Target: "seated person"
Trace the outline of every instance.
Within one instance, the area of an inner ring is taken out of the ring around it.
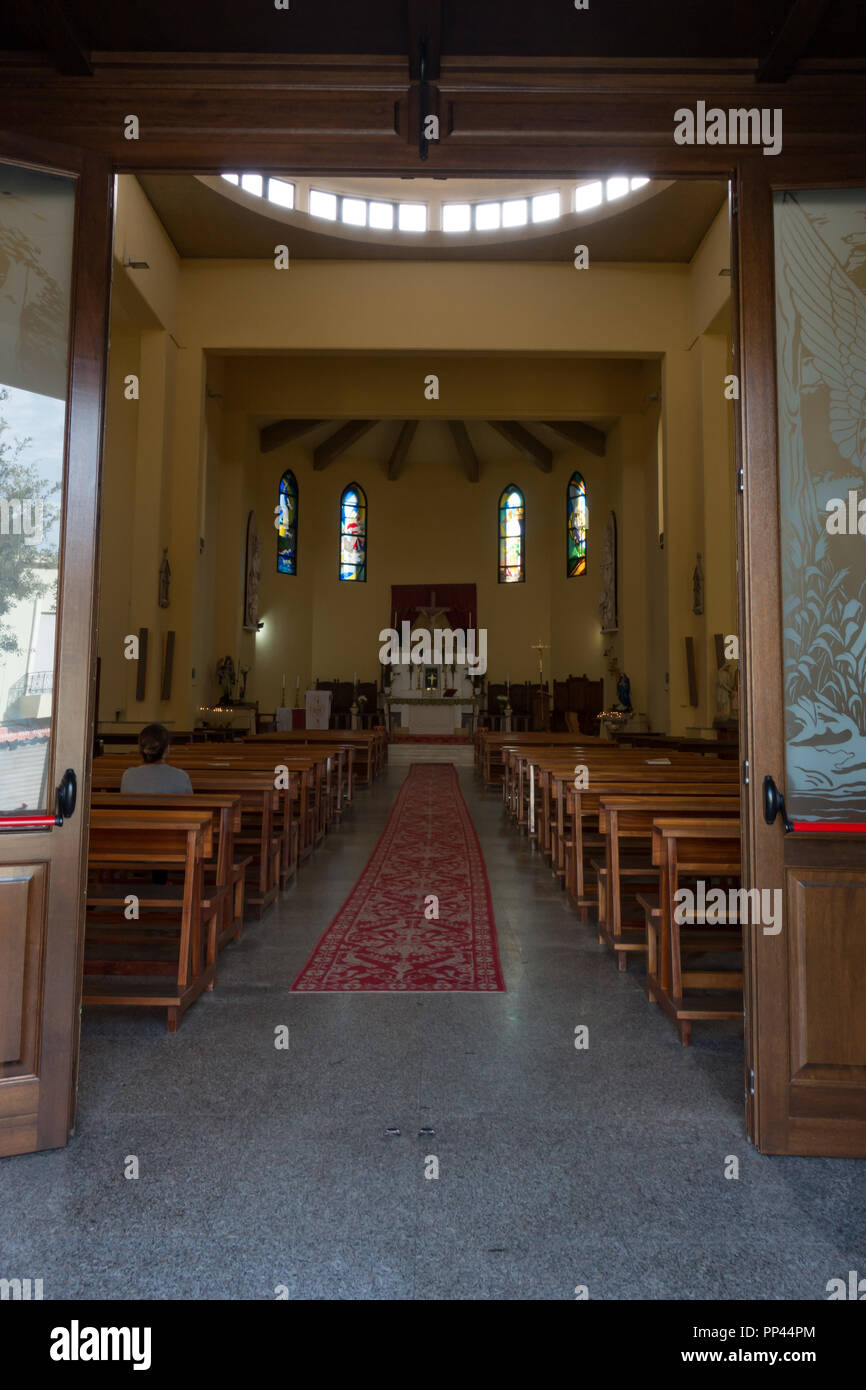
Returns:
[[[120,790],[122,794],[174,794],[179,795],[192,794],[193,789],[188,775],[184,770],[170,766],[166,759],[170,745],[170,736],[166,727],[158,723],[151,723],[143,728],[139,736],[139,747],[144,764],[126,769],[123,774]]]

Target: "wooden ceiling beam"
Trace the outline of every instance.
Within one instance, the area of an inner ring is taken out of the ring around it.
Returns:
[[[90,55],[67,12],[68,8],[55,0],[24,0],[24,12],[27,20],[40,41],[50,53],[58,73],[63,76],[93,76],[93,68]]]
[[[527,456],[544,472],[552,472],[553,460],[552,451],[527,429],[516,421],[491,421],[487,422],[514,447]]]
[[[401,471],[418,424],[418,420],[408,420],[403,422],[387,465],[387,478],[392,481],[399,477]]]
[[[347,421],[315,449],[313,459],[313,467],[315,471],[321,471],[348,449],[379,422],[377,419]]]
[[[829,0],[793,0],[791,7],[769,49],[759,64],[756,74],[756,82],[785,82],[792,74],[798,62],[804,55],[821,22],[828,7]]]
[[[472,444],[465,424],[461,421],[448,421],[449,428],[459,457],[468,481],[477,482],[479,478],[480,468],[478,457]]]
[[[283,419],[260,429],[260,451],[264,453],[272,451],[284,444],[302,436],[317,427],[325,423],[325,420],[311,420]]]
[[[543,421],[546,427],[556,432],[569,441],[600,457],[604,457],[606,453],[606,437],[602,431],[581,421]]]

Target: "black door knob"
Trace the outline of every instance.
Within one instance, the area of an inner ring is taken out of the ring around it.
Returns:
[[[786,832],[792,832],[793,824],[788,816],[783,795],[779,790],[771,776],[766,775],[763,782],[763,808],[765,821],[769,826],[774,823],[777,815],[781,814],[784,827]]]
[[[68,768],[65,772],[57,788],[56,801],[56,825],[62,825],[65,819],[69,819],[73,814],[76,806],[77,796],[77,781],[74,769]]]

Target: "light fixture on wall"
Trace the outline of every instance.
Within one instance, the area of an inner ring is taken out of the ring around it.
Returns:
[[[256,630],[257,635],[263,630],[265,625],[263,620],[257,621]]]
[[[149,263],[144,260],[134,259],[126,255],[123,260],[124,267],[138,270],[141,269],[149,269]]]

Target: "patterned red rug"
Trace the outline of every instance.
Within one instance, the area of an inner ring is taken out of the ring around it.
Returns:
[[[394,744],[458,744],[470,747],[470,739],[464,735],[402,735],[396,734],[389,740]]]
[[[291,988],[299,992],[334,991],[390,992],[504,991],[489,884],[478,838],[452,764],[413,763],[397,798],[384,831],[362,875]],[[438,897],[438,919],[427,920],[425,910],[434,911],[429,895]]]

